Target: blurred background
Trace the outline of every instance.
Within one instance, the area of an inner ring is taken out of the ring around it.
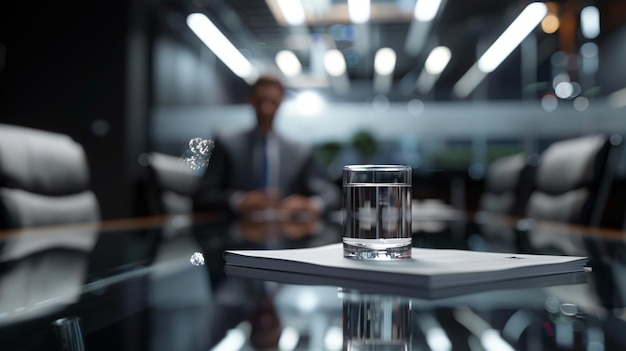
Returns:
[[[414,198],[438,198],[459,208],[474,210],[488,163],[495,158],[519,152],[537,155],[554,141],[594,133],[626,134],[625,112],[626,95],[626,0],[579,0],[533,3],[520,0],[297,0],[135,0],[43,2],[7,0],[0,5],[0,121],[68,134],[84,146],[91,166],[92,185],[101,204],[104,219],[144,214],[142,192],[146,153],[156,151],[177,156],[185,151],[189,139],[252,126],[254,116],[245,102],[249,85],[259,73],[272,72],[281,75],[289,88],[276,127],[289,136],[315,145],[317,157],[337,180],[344,163],[405,163],[415,168]],[[622,226],[626,170],[626,158],[622,153],[604,225]]]

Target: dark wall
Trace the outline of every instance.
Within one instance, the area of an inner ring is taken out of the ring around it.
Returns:
[[[145,198],[141,193],[146,171],[137,163],[142,153],[160,149],[149,137],[150,119],[156,108],[165,108],[172,112],[170,117],[176,120],[178,108],[201,107],[241,102],[248,85],[230,72],[185,25],[185,10],[172,14],[174,2],[136,0],[36,2],[9,0],[0,2],[0,123],[14,124],[68,134],[84,146],[90,165],[92,186],[101,205],[103,218],[117,218],[143,214]]]
[[[136,158],[145,146],[146,126],[146,73],[148,68],[141,23],[142,10],[137,8],[141,2],[116,0],[112,1],[72,1],[50,2],[3,1],[0,5],[0,63],[0,121],[68,134],[85,147],[90,164],[93,188],[101,204],[104,218],[123,217],[133,214],[135,178],[138,174]]]
[[[626,61],[626,26],[607,39],[604,46],[605,50],[601,50],[599,54],[599,64],[598,85],[602,87],[603,91],[602,94],[609,94],[625,87],[626,85],[626,71],[624,68],[624,64]],[[611,69],[602,69],[609,67]]]

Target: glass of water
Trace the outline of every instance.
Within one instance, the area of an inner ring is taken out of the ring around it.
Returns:
[[[340,289],[339,296],[343,301],[343,320],[344,350],[365,351],[406,351],[411,349],[412,337],[412,328],[411,307],[409,298],[393,296],[370,294],[363,294],[357,291],[353,291]]]
[[[343,220],[343,239],[344,257],[357,259],[376,260],[390,260],[411,258],[412,237],[411,226],[411,167],[403,165],[349,165],[343,167],[343,196],[342,203],[344,215]]]

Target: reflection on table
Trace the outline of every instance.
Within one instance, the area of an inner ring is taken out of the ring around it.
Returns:
[[[268,272],[252,271],[248,277],[224,273],[223,251],[227,249],[299,248],[341,242],[341,224],[331,220],[236,220],[216,214],[200,214],[191,216],[164,216],[102,222],[87,226],[82,225],[6,232],[0,232],[0,338],[3,350],[55,350],[56,335],[52,323],[63,318],[79,318],[86,350],[243,350],[260,349],[301,350],[394,349],[413,350],[626,350],[624,291],[626,285],[624,232],[541,222],[525,223],[506,217],[439,219],[437,230],[418,227],[413,236],[414,246],[433,248],[457,248],[471,250],[584,255],[589,257],[590,272],[565,279],[539,282],[521,281],[436,296],[427,296],[386,286],[319,279],[295,280]],[[205,265],[191,265],[190,256],[198,251],[205,259]],[[416,218],[417,222],[436,219]]]
[[[97,225],[81,225],[65,229],[39,233],[26,231],[3,240],[0,253],[0,325],[13,323],[51,313],[74,303],[79,299],[82,287],[85,281],[87,258],[93,248],[98,237]]]

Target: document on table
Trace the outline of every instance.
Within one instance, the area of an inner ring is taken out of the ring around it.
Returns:
[[[238,268],[249,268],[263,271],[266,276],[272,275],[270,271],[321,277],[347,279],[356,281],[423,289],[438,289],[492,282],[576,272],[583,272],[587,261],[587,257],[498,253],[451,249],[436,249],[412,248],[412,259],[389,261],[372,261],[343,258],[343,247],[341,243],[337,243],[313,248],[270,250],[229,250],[225,252],[226,272],[243,271]]]

